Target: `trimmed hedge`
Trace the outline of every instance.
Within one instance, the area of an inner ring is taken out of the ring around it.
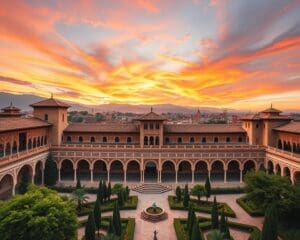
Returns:
[[[226,194],[241,194],[246,192],[246,191],[245,187],[229,187],[221,188],[223,187],[219,187],[215,188],[212,188],[211,191],[211,195]]]
[[[123,218],[121,219],[122,227],[122,232],[120,240],[132,240],[134,239],[135,223],[135,219],[133,218]],[[109,221],[111,217],[102,217],[101,220],[101,229],[107,230],[109,226]],[[84,220],[80,221],[79,227],[84,227],[87,221],[88,220]],[[86,239],[83,236],[82,240]]]
[[[244,195],[243,197],[236,199],[236,201],[239,205],[241,207],[251,216],[254,217],[259,217],[264,216],[264,211],[261,209],[254,208],[253,204],[249,204],[249,202],[248,202],[246,197]]]
[[[72,193],[75,189],[76,191],[76,187],[70,186],[50,186],[52,187],[48,187],[60,193]],[[84,190],[85,188],[87,194],[97,194],[98,192],[98,188],[92,187],[84,187]]]
[[[138,197],[136,196],[130,196],[123,206],[120,206],[120,210],[135,210],[137,207],[138,201]],[[77,216],[83,216],[88,215],[92,210],[93,212],[95,202],[89,202],[83,204],[82,209],[78,214],[77,212]],[[118,199],[112,199],[105,202],[101,205],[101,212],[105,212],[112,211],[114,207],[114,202]]]
[[[197,200],[195,199],[191,199],[190,202],[192,202],[194,207],[195,212],[211,213],[213,202],[209,201],[200,201],[200,205],[199,205]],[[185,208],[182,201],[177,203],[176,196],[168,196],[168,202],[171,210],[188,210],[188,208]],[[220,214],[221,214],[221,210],[224,206],[224,214],[229,217],[236,217],[236,215],[234,212],[227,203],[218,203],[219,213]]]
[[[231,228],[239,229],[238,230],[250,233],[248,240],[260,240],[261,236],[261,232],[257,227],[250,225],[233,222],[228,221],[228,226]],[[174,218],[174,222],[173,222],[177,238],[177,240],[187,240],[188,238],[186,233],[186,229],[187,219],[178,218]],[[211,229],[211,219],[209,218],[202,217],[198,217],[199,222],[199,226],[203,232]]]

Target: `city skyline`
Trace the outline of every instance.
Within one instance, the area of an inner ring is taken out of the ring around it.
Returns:
[[[195,0],[191,1],[83,1],[70,2],[29,0],[0,2],[0,92],[19,94],[31,94],[48,98],[52,92],[57,98],[83,104],[94,105],[105,103],[148,104],[165,104],[170,103],[182,106],[220,107],[238,109],[260,110],[272,103],[281,110],[299,109],[300,95],[300,74],[299,70],[300,38],[300,5],[299,1],[212,1]]]

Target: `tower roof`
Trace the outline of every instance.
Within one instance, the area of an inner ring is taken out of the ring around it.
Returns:
[[[138,118],[137,119],[137,120],[144,121],[150,120],[163,121],[167,119],[162,116],[154,112],[153,113],[153,109],[151,106],[151,111],[149,113],[145,114]]]
[[[17,117],[22,116],[21,110],[13,105],[12,102],[11,102],[9,106],[1,109],[3,111],[0,113],[0,117]]]
[[[58,100],[51,97],[51,98],[44,100],[41,101],[36,103],[31,104],[30,106],[35,108],[38,107],[49,107],[64,108],[68,108],[71,106],[63,102]]]

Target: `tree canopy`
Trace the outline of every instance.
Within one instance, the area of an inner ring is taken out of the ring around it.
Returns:
[[[29,186],[28,192],[23,195],[18,195],[5,202],[0,203],[0,240],[39,240],[41,239],[46,240],[75,240],[77,237],[77,217],[76,217],[74,204],[68,199],[60,197],[56,192],[43,187]]]

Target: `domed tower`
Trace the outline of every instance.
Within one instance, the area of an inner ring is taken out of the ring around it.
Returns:
[[[49,99],[48,99],[35,103],[29,106],[33,107],[33,113],[34,117],[41,119],[48,122],[52,124],[52,128],[50,134],[50,140],[52,145],[60,145],[62,141],[62,137],[64,129],[68,126],[67,115],[67,110],[70,106],[67,104],[53,98],[53,96]]]

